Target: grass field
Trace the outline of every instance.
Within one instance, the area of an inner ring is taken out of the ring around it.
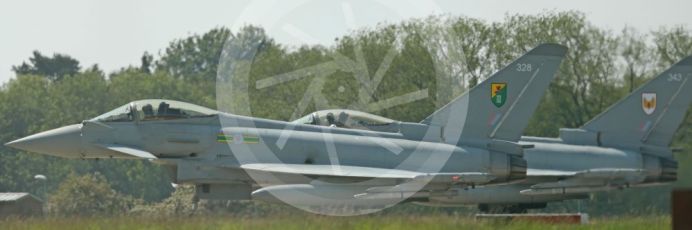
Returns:
[[[606,218],[591,218],[590,224],[584,225],[550,224],[546,223],[528,222],[475,221],[473,217],[465,216],[369,216],[347,217],[335,217],[311,215],[297,216],[268,217],[256,218],[224,217],[219,216],[211,217],[152,218],[134,217],[99,218],[47,218],[25,219],[12,219],[0,220],[0,229],[7,229],[120,229],[124,230],[135,229],[278,229],[285,230],[322,229],[441,229],[629,229],[670,229],[670,216],[662,216]]]

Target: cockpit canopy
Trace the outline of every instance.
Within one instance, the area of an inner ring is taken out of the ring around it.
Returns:
[[[117,108],[111,111],[92,119],[93,121],[110,122],[125,122],[137,120],[147,121],[150,120],[165,120],[204,117],[212,116],[218,114],[218,111],[204,107],[188,103],[171,100],[150,99],[146,100],[141,100],[132,102]]]
[[[332,126],[345,128],[370,130],[377,126],[385,126],[395,122],[394,120],[380,116],[359,111],[340,109],[335,109],[333,110],[325,110],[317,111],[300,118],[293,121],[293,123],[327,126]]]

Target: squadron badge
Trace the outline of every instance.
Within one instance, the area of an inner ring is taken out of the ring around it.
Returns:
[[[656,106],[656,93],[642,93],[642,108],[644,112],[648,115],[650,115],[655,112]]]
[[[491,83],[491,100],[494,105],[499,108],[505,104],[507,97],[507,84],[505,83]]]

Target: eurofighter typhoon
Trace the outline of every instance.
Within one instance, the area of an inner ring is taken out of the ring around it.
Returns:
[[[562,128],[558,138],[533,137],[523,136],[519,143],[536,146],[526,150],[524,156],[528,164],[527,179],[520,183],[498,186],[489,186],[467,191],[454,199],[442,199],[441,203],[459,202],[469,204],[479,204],[480,210],[488,212],[525,212],[529,208],[544,208],[547,202],[587,198],[589,193],[616,190],[635,187],[660,185],[676,181],[677,177],[677,163],[673,155],[674,148],[669,147],[677,130],[684,119],[692,98],[692,57],[689,56],[654,78],[577,129]],[[491,198],[484,194],[493,194]]]
[[[7,143],[10,147],[38,153],[70,158],[111,158],[148,159],[170,170],[174,184],[196,184],[196,196],[201,199],[258,200],[287,203],[300,207],[344,206],[378,208],[387,207],[403,201],[444,202],[436,197],[457,197],[478,185],[510,183],[527,179],[527,164],[523,157],[524,151],[533,145],[518,142],[524,129],[568,50],[564,46],[553,44],[541,44],[420,122],[401,122],[361,112],[348,113],[342,112],[315,113],[293,122],[280,121],[230,114],[178,101],[156,99],[135,101],[89,120],[32,135]]]
[[[524,180],[514,183],[480,186],[473,189],[457,188],[454,196],[431,196],[418,204],[436,206],[453,206],[477,204],[482,212],[503,213],[523,213],[530,209],[545,208],[548,202],[587,198],[589,193],[624,189],[630,187],[653,186],[674,182],[677,178],[677,162],[673,157],[673,148],[669,147],[674,135],[684,118],[692,98],[692,56],[684,59],[659,75],[579,128],[575,129],[562,128],[558,138],[554,138],[523,136],[518,143],[523,146],[535,146],[524,150],[524,158],[527,162],[527,176]],[[355,111],[341,110],[326,110],[313,113],[307,117],[325,117],[329,114],[338,114],[343,113],[358,117],[372,116]],[[434,124],[432,116],[421,122],[425,124]]]

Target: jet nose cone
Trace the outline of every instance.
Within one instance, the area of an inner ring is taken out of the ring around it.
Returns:
[[[81,145],[81,124],[75,124],[39,133],[15,140],[5,144],[6,146],[31,152],[66,157],[76,157],[80,153]]]

